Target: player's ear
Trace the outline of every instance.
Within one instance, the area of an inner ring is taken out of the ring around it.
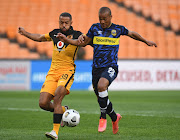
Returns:
[[[73,22],[71,19],[71,26]]]

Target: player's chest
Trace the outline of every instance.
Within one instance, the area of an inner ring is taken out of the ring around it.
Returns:
[[[117,38],[119,33],[119,30],[115,29],[106,29],[104,30],[94,30],[93,35],[95,36],[106,37]]]
[[[60,51],[58,52],[67,50],[67,47],[71,46],[70,45],[70,44],[65,43],[62,41],[60,41],[57,37],[56,39],[56,34],[54,34],[53,38],[52,36],[54,46],[54,50],[58,51]],[[67,38],[73,39],[73,35],[68,35]],[[72,49],[73,49],[73,48],[72,47]]]

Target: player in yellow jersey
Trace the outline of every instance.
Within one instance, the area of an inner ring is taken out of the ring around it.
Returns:
[[[60,126],[60,123],[62,119],[62,115],[65,110],[65,109],[61,104],[63,99],[65,95],[69,94],[70,89],[72,84],[74,80],[75,66],[74,62],[76,54],[77,54],[78,46],[67,44],[61,41],[57,38],[56,37],[59,32],[63,33],[64,34],[69,38],[74,39],[78,39],[78,38],[82,33],[78,31],[73,30],[72,23],[72,16],[68,13],[64,12],[66,13],[62,13],[59,17],[59,29],[55,29],[52,31],[46,34],[35,34],[27,32],[24,28],[20,27],[18,32],[28,38],[35,41],[42,42],[49,41],[53,41],[53,52],[51,66],[48,73],[46,77],[46,79],[41,89],[40,93],[39,106],[44,110],[53,112],[53,130],[50,132],[45,133],[45,135],[49,138],[57,140],[58,138],[58,134]],[[54,99],[53,103],[50,101]]]

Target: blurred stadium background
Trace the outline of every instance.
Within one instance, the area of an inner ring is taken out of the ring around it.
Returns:
[[[123,25],[129,29],[137,32],[144,37],[157,43],[158,48],[153,48],[147,47],[144,43],[136,41],[130,38],[122,36],[120,39],[120,50],[118,54],[120,69],[119,78],[117,78],[118,83],[114,85],[116,90],[120,90],[119,85],[124,88],[123,81],[127,88],[125,89],[130,89],[134,86],[132,89],[140,89],[147,85],[147,89],[153,89],[153,86],[159,85],[158,89],[180,89],[180,7],[180,0],[0,0],[0,73],[1,75],[0,80],[1,84],[0,89],[5,90],[21,89],[30,90],[39,90],[45,78],[47,72],[49,68],[52,55],[52,42],[35,42],[18,34],[17,30],[20,25],[30,32],[44,34],[49,32],[55,28],[58,28],[58,18],[61,13],[66,11],[72,14],[73,20],[73,26],[75,30],[79,30],[86,34],[92,24],[98,22],[98,11],[100,7],[105,6],[111,7],[113,17],[112,22]],[[93,48],[90,46],[79,49],[76,62],[77,66],[77,71],[75,77],[75,83],[72,89],[89,89],[91,84],[91,67],[93,55]],[[27,84],[23,88],[22,84]]]

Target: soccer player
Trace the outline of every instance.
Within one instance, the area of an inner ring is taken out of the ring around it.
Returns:
[[[65,95],[69,94],[70,88],[74,80],[75,67],[76,67],[74,63],[75,57],[77,53],[78,47],[78,45],[73,45],[65,43],[56,38],[57,34],[60,32],[64,34],[69,38],[74,39],[78,39],[78,38],[82,33],[78,31],[73,30],[72,23],[72,16],[68,13],[64,13],[60,14],[59,19],[59,29],[55,29],[52,31],[46,34],[35,34],[27,32],[24,28],[20,27],[18,32],[28,38],[32,40],[40,42],[49,41],[53,41],[53,52],[51,66],[47,75],[44,83],[42,86],[40,93],[39,106],[44,110],[53,112],[53,130],[50,132],[45,133],[45,135],[49,138],[57,140],[58,138],[58,134],[63,113],[65,111],[65,107],[61,105],[63,99]],[[53,103],[50,101],[54,99]]]
[[[122,35],[126,35],[136,40],[141,41],[145,43],[149,46],[153,46],[157,47],[157,46],[154,42],[146,40],[146,39],[141,36],[137,33],[129,30],[123,26],[112,23],[111,20],[112,19],[111,10],[107,7],[102,7],[99,11],[99,21],[100,23],[93,24],[86,35],[81,35],[78,40],[75,40],[69,39],[62,34],[63,33],[58,33],[57,37],[65,42],[76,45],[83,45],[92,44],[94,51],[92,70],[92,81],[95,94],[96,93],[101,112],[98,129],[99,132],[102,132],[106,130],[106,123],[107,125],[106,114],[108,114],[112,121],[112,125],[114,135],[115,134],[119,131],[118,123],[122,116],[114,111],[112,103],[109,99],[108,96],[108,88],[109,86],[117,76],[118,72],[118,66],[117,64],[118,56],[117,56],[119,48],[119,37]]]

